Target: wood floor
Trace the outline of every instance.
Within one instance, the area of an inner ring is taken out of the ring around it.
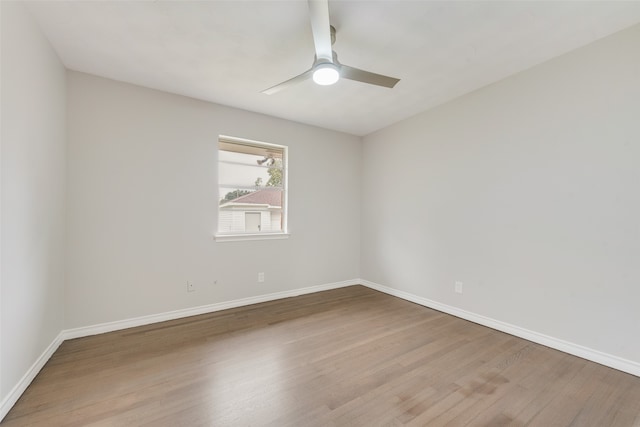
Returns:
[[[4,426],[388,426],[640,426],[640,378],[359,286],[355,286],[94,336],[64,342],[0,425]]]

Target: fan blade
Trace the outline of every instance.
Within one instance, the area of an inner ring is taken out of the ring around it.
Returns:
[[[331,43],[330,26],[328,0],[308,0],[310,19],[312,30],[316,54],[317,59],[322,59],[333,63],[332,47]]]
[[[389,88],[393,88],[400,80],[400,79],[390,77],[370,72],[347,66],[341,64],[340,73],[341,78],[353,80],[361,82]]]
[[[262,91],[262,93],[269,95],[276,93],[288,87],[296,84],[308,79],[312,77],[313,70],[311,69],[299,75],[281,83]]]

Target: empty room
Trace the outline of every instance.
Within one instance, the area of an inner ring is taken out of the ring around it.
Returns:
[[[1,0],[0,426],[640,426],[640,1],[400,1],[385,0],[91,1],[9,1]]]

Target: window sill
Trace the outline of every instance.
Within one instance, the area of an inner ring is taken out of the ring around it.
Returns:
[[[290,235],[289,233],[263,233],[259,234],[218,234],[214,235],[215,242],[245,241],[270,240],[288,239]]]

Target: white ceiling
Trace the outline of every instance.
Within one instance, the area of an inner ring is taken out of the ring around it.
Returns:
[[[331,21],[338,31],[334,48],[343,64],[402,79],[393,90],[341,79],[335,86],[321,87],[309,80],[275,95],[264,95],[260,91],[310,69],[314,52],[306,1],[237,1],[63,1],[29,2],[30,10],[67,68],[156,89],[358,135],[367,134],[620,30],[640,22],[640,1],[444,1],[329,1]]]

